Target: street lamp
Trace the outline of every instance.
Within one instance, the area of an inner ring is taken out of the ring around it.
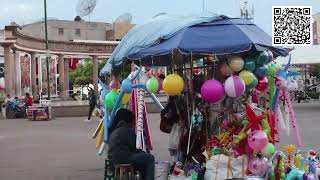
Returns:
[[[48,100],[50,100],[50,81],[49,64],[49,59],[50,53],[49,55],[48,40],[47,23],[47,9],[46,0],[44,0],[44,11],[45,19],[44,17],[45,27],[45,36],[46,50],[47,54],[46,52],[46,62],[47,78],[47,86]]]

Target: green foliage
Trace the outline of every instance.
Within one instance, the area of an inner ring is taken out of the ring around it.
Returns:
[[[91,59],[86,59],[84,63],[82,64],[78,64],[76,69],[71,71],[70,72],[70,80],[73,85],[83,85],[85,86],[93,83],[93,64]],[[104,60],[100,62],[99,61],[98,72],[102,69],[106,62],[106,60]],[[99,77],[102,81],[104,78],[99,76]]]
[[[318,78],[319,80],[320,78],[320,64],[315,64],[317,65],[311,65],[309,69],[309,72],[311,76],[314,76]]]

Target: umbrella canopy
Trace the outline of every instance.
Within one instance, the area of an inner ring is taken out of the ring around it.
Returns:
[[[141,50],[136,53],[128,55],[127,58],[133,60],[138,60],[144,62],[156,59],[157,63],[156,65],[170,65],[170,58],[168,58],[168,54],[179,52],[183,54],[205,55],[212,54],[218,55],[244,53],[252,50],[263,51],[268,49],[272,51],[275,56],[285,56],[289,53],[287,50],[280,47],[272,47],[271,37],[261,29],[249,20],[237,18],[229,18],[225,17],[224,19],[218,19],[211,22],[198,24],[181,30],[171,38],[163,41],[151,47]]]
[[[204,14],[188,16],[178,16],[163,14],[155,17],[143,24],[134,26],[126,35],[121,41],[118,45],[114,51],[106,64],[103,68],[100,73],[102,75],[110,73],[112,69],[122,64],[124,59],[126,59],[128,55],[138,52],[143,49],[150,47],[157,44],[164,39],[168,39],[175,35],[178,31],[187,27],[205,22],[210,22],[216,19],[221,19],[225,16],[219,16],[215,14]]]

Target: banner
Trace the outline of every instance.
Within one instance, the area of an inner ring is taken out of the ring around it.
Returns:
[[[31,72],[30,67],[31,69],[31,61],[29,56],[20,56],[20,60],[21,78],[21,92],[24,93],[30,93],[31,91]]]
[[[50,87],[50,95],[54,96],[57,95],[57,59],[55,58],[51,58],[49,61],[49,69]],[[42,95],[48,95],[48,91],[47,72],[46,63],[46,59],[45,57],[41,57],[40,62],[41,65],[40,66],[41,78],[40,84],[41,90]]]

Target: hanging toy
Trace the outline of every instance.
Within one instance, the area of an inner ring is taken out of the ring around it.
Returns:
[[[219,81],[212,79],[213,80],[209,80],[205,81],[201,88],[201,95],[204,100],[204,101],[212,103],[216,103],[220,101],[224,98],[225,94],[225,90],[224,87]]]
[[[256,88],[257,90],[261,91],[265,91],[269,86],[268,78],[266,77],[261,77],[263,78],[259,78],[258,81]]]
[[[290,145],[285,146],[282,148],[288,152],[288,156],[287,167],[292,167],[293,165],[293,160],[294,154],[296,149],[294,145],[290,144]]]
[[[271,180],[286,180],[286,172],[285,168],[284,155],[280,153],[277,153],[276,156],[276,161],[275,165],[271,174]]]
[[[263,156],[268,158],[272,157],[275,152],[275,148],[273,144],[272,143],[268,143],[262,150],[261,152]]]
[[[296,167],[292,167],[292,168],[288,175],[287,174],[287,179],[290,180],[303,180],[304,170],[305,166],[304,161],[304,156],[303,158],[301,154],[298,154],[296,157]]]
[[[244,65],[244,61],[242,57],[240,56],[231,56],[229,60],[229,66],[232,71],[237,72],[241,71],[243,69]]]
[[[163,84],[162,85],[163,89],[169,96],[173,96],[180,95],[184,88],[184,82],[182,78],[179,75],[175,74],[170,74],[163,80]]]
[[[264,176],[266,174],[267,170],[267,162],[264,158],[258,157],[253,157],[249,159],[248,165],[248,169],[253,175],[260,176]]]
[[[268,143],[268,139],[267,135],[264,131],[260,130],[254,130],[253,133],[252,131],[248,137],[248,143],[249,147],[253,149],[253,150],[260,151],[264,149]]]
[[[226,93],[229,97],[233,97],[234,98],[239,97],[243,95],[245,91],[245,85],[243,80],[238,76],[232,75],[234,76],[231,76],[226,80],[224,84],[224,88]]]

